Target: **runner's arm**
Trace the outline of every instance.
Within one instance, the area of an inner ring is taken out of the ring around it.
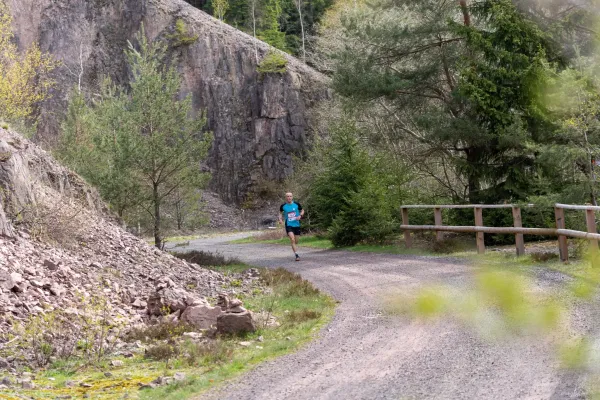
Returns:
[[[283,212],[283,205],[280,206],[280,211],[278,217],[278,219],[279,223],[283,225],[283,216],[282,218]]]
[[[300,204],[301,203],[297,203],[298,207],[298,209],[300,212],[300,214],[298,218],[296,219],[300,220],[304,215],[304,211],[305,212],[303,208]]]

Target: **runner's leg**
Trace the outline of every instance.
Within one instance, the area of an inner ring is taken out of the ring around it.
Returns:
[[[288,236],[290,239],[293,251],[296,255],[297,251],[297,239],[294,234],[293,232],[288,232]]]

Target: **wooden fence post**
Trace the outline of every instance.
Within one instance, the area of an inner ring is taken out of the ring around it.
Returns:
[[[410,230],[404,230],[405,247],[407,248],[411,248],[412,246],[412,239]],[[405,225],[409,225],[408,210],[408,209],[403,207],[401,208],[402,220],[402,224]]]
[[[567,237],[562,235],[558,235],[558,239],[559,253],[561,261],[566,262],[568,261],[568,250]],[[565,229],[565,224],[564,209],[555,206],[555,221],[557,229]]]
[[[597,233],[596,227],[595,212],[594,210],[586,210],[586,218],[587,232],[590,233]],[[590,250],[593,256],[598,250],[598,240],[589,240]]]
[[[435,209],[434,207],[434,217],[435,225],[439,225],[439,226],[443,225],[442,218],[441,208],[436,207]],[[439,231],[436,231],[436,240],[439,241],[443,240],[443,232]]]
[[[515,239],[517,256],[521,256],[525,254],[524,238],[523,234],[515,234]],[[522,227],[522,223],[521,210],[519,207],[512,207],[513,221],[513,227]]]
[[[480,254],[486,253],[485,252],[484,233],[482,232],[477,232],[476,235],[477,252]],[[475,209],[474,207],[475,221],[475,226],[483,226],[483,217],[482,208],[480,207],[476,207]]]

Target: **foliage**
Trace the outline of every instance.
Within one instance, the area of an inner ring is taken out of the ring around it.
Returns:
[[[284,74],[287,69],[287,64],[288,62],[285,56],[276,50],[270,50],[257,66],[257,71],[261,74],[273,73],[274,74]]]
[[[42,52],[37,44],[33,44],[23,52],[19,52],[12,31],[12,16],[8,7],[4,0],[0,0],[0,119],[11,121],[27,119],[32,116],[36,104],[46,99],[54,83],[49,74],[59,65],[51,56]]]
[[[528,183],[535,174],[531,145],[543,129],[551,129],[539,100],[540,89],[544,83],[547,64],[546,44],[543,33],[531,22],[518,13],[510,1],[476,2],[465,11],[468,20],[455,2],[429,0],[422,2],[403,1],[392,3],[382,2],[370,9],[349,14],[343,21],[346,44],[337,54],[334,86],[338,92],[352,99],[357,107],[377,107],[386,111],[393,124],[394,140],[410,140],[416,147],[415,158],[440,160],[440,168],[431,167],[439,162],[418,163],[445,186],[453,201],[479,202],[523,199],[530,194]],[[397,19],[399,23],[389,24],[390,19]]]
[[[100,97],[89,106],[78,93],[73,96],[63,130],[57,155],[98,188],[105,199],[124,217],[128,211],[133,215],[142,210],[151,217],[156,247],[162,245],[163,218],[164,207],[175,192],[188,193],[204,186],[208,176],[200,171],[200,163],[206,156],[212,141],[212,135],[202,132],[205,120],[189,117],[192,111],[191,96],[180,99],[181,80],[174,66],[166,58],[166,47],[162,42],[149,43],[143,31],[136,36],[139,49],[130,43],[126,53],[131,73],[131,80],[128,88],[118,87],[109,79],[103,83]]]
[[[300,7],[300,13],[294,0],[228,0],[228,6],[222,14],[218,12],[222,0],[211,0],[205,1],[185,0],[189,3],[208,12],[235,27],[252,35],[256,26],[259,39],[283,51],[288,51],[298,56],[302,50],[301,41],[302,29],[301,22],[303,23],[305,35],[309,39],[315,35],[317,27],[327,9],[333,5],[334,0],[313,0],[303,1]]]
[[[95,296],[88,297],[80,296],[78,309],[47,311],[39,315],[35,315],[23,322],[15,322],[14,336],[18,340],[11,342],[12,346],[30,349],[35,362],[40,368],[49,364],[53,359],[67,360],[82,360],[91,365],[97,365],[113,352],[117,341],[124,328],[124,321],[116,317],[112,317],[109,302],[105,299]]]
[[[177,19],[175,24],[174,33],[167,36],[167,38],[173,42],[173,46],[177,47],[184,46],[192,44],[198,40],[199,35],[190,33],[188,28],[185,23],[182,19]]]
[[[356,127],[351,121],[332,127],[330,143],[321,149],[322,153],[314,153],[307,163],[322,167],[313,177],[309,184],[310,196],[308,206],[311,217],[318,227],[329,231],[334,246],[350,246],[362,241],[382,242],[392,233],[393,219],[393,208],[392,201],[396,200],[395,196],[389,196],[394,187],[386,184],[389,178],[386,174],[394,170],[382,168],[381,160],[375,159],[365,149]]]
[[[222,21],[224,20],[224,16],[227,10],[230,8],[228,0],[212,0],[212,4],[214,12],[214,14],[218,19]]]

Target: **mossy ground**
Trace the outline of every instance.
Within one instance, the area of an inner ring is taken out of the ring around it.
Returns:
[[[208,357],[200,358],[191,363],[189,359],[182,357],[166,361],[154,361],[146,359],[140,354],[130,358],[116,358],[124,361],[121,367],[112,367],[108,361],[92,366],[79,365],[75,362],[57,362],[43,370],[34,372],[36,389],[32,390],[17,388],[0,391],[0,399],[20,399],[24,397],[39,399],[55,399],[61,397],[103,399],[137,398],[142,399],[184,399],[246,371],[266,360],[294,351],[317,335],[322,327],[329,322],[334,313],[335,303],[331,298],[321,293],[298,276],[283,270],[262,272],[267,276],[267,290],[258,289],[243,299],[245,307],[256,312],[262,311],[274,316],[281,325],[277,327],[259,326],[257,332],[241,337],[223,337],[219,339],[229,350],[224,358],[221,354],[219,359]],[[160,376],[172,376],[177,372],[184,372],[186,379],[163,387],[140,390],[140,386],[151,382]],[[247,269],[247,264],[214,268],[227,273]],[[75,382],[74,386],[68,387],[64,384],[68,381]],[[92,387],[82,387],[83,382]],[[245,346],[239,344],[246,341]]]

